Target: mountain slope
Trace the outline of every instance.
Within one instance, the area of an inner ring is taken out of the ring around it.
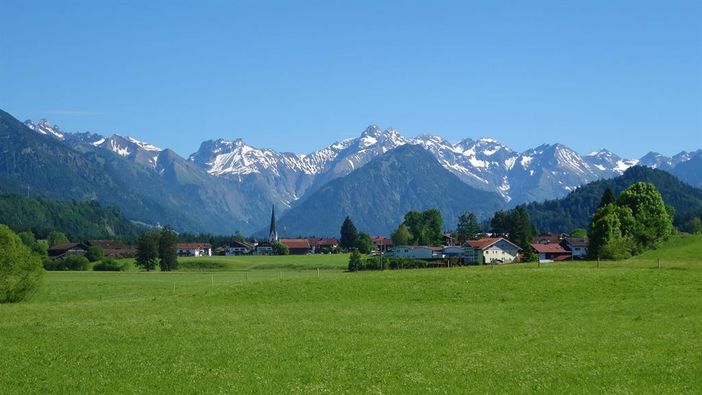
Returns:
[[[84,202],[62,201],[43,198],[33,198],[16,195],[0,195],[0,223],[7,225],[16,232],[30,230],[40,238],[46,237],[50,231],[57,230],[63,232],[72,240],[81,241],[89,239],[119,238],[128,241],[134,241],[143,228],[127,220],[117,209],[110,207],[102,207],[95,201]]]
[[[153,161],[141,161],[139,156],[125,155],[113,151],[114,145],[92,144],[88,141],[81,142],[65,133],[59,140],[56,133],[37,133],[5,112],[0,113],[0,192],[28,194],[58,199],[96,200],[104,204],[116,206],[130,219],[152,224],[170,224],[182,231],[230,234],[238,230],[245,233],[253,231],[265,223],[271,201],[258,184],[252,183],[244,186],[213,177],[169,150],[159,150],[135,140],[128,141],[153,154]]]
[[[525,206],[533,223],[540,232],[567,232],[575,228],[587,228],[591,218],[605,190],[609,187],[617,195],[629,186],[637,182],[650,182],[654,184],[661,194],[666,204],[672,206],[675,210],[675,222],[679,224],[679,220],[694,212],[702,211],[702,190],[690,186],[664,171],[642,166],[636,166],[629,169],[621,176],[612,179],[596,181],[581,187],[571,193],[563,199],[547,201],[542,203],[532,203]]]
[[[284,234],[289,236],[306,235],[330,236],[336,235],[345,216],[350,216],[359,230],[375,234],[389,234],[402,220],[407,211],[438,208],[444,216],[446,228],[453,228],[461,211],[472,211],[482,219],[503,207],[503,202],[497,194],[472,188],[442,167],[428,151],[416,145],[403,145],[382,155],[347,175],[329,182],[297,206],[287,211],[279,221],[278,229],[282,229]]]

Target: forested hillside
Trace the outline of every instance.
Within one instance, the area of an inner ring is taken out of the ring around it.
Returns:
[[[682,182],[667,172],[640,166],[636,166],[627,170],[622,176],[606,180],[595,181],[579,188],[562,199],[546,201],[541,203],[532,203],[525,206],[532,222],[540,232],[567,232],[576,228],[586,228],[605,190],[610,187],[616,196],[631,185],[637,182],[649,182],[654,184],[663,197],[665,204],[675,208],[674,225],[679,226],[692,215],[702,212],[702,191]]]
[[[44,238],[53,230],[57,230],[66,234],[70,240],[79,241],[91,239],[118,238],[127,241],[132,241],[136,238],[142,227],[131,222],[124,217],[119,210],[113,207],[103,207],[96,201],[79,202],[73,201],[61,201],[42,198],[32,198],[16,195],[0,195],[0,223],[7,225],[16,232],[31,230],[39,238]]]

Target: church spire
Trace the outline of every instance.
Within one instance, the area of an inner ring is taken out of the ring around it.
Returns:
[[[276,228],[275,207],[273,205],[272,209],[272,213],[270,226],[269,235],[269,242],[278,241],[278,235],[276,229]]]

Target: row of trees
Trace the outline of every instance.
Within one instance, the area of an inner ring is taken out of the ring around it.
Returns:
[[[653,184],[640,182],[632,185],[623,191],[617,199],[609,188],[603,194],[598,208],[593,215],[588,234],[590,241],[589,252],[592,258],[617,259],[626,258],[653,247],[673,234],[674,230],[672,220],[674,213],[672,207],[666,206],[661,195]]]
[[[169,225],[165,227],[144,232],[138,237],[136,247],[137,251],[135,261],[138,266],[148,271],[155,270],[157,263],[162,271],[169,271],[177,269],[178,265],[177,256],[177,247],[178,237],[175,231]]]

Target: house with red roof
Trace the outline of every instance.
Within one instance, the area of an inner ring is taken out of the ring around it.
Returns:
[[[469,240],[464,248],[465,249],[464,258],[464,263],[469,264],[497,264],[512,263],[518,261],[519,257],[520,247],[506,239],[501,237],[493,237],[489,238],[484,238],[476,240]]]
[[[288,247],[290,255],[303,255],[311,253],[311,247],[308,239],[280,239],[280,243],[281,243]]]
[[[530,244],[534,250],[538,253],[539,257],[539,262],[543,263],[548,262],[571,260],[572,258],[572,252],[565,249],[561,244],[551,243],[547,244],[537,243]]]

